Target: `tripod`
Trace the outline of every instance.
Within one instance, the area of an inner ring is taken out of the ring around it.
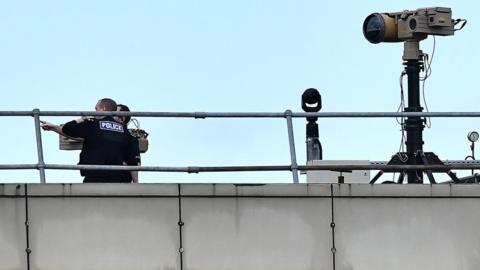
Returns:
[[[423,152],[423,132],[425,119],[418,116],[413,116],[406,119],[404,126],[407,134],[407,138],[405,143],[407,148],[407,152],[397,152],[386,165],[445,165],[433,152]],[[408,107],[404,108],[404,112],[422,112],[423,110],[420,104],[420,71],[424,69],[423,53],[419,48],[419,39],[404,41],[404,48],[403,63],[408,79]],[[372,184],[376,182],[384,172],[400,172],[398,183],[403,183],[406,174],[408,183],[423,183],[423,170],[410,170],[406,171],[392,170],[380,170],[377,174],[370,182]],[[441,170],[437,171],[428,170],[424,171],[427,175],[430,183],[436,183],[432,173],[435,172],[446,172],[455,183],[459,181],[455,174],[449,170]]]

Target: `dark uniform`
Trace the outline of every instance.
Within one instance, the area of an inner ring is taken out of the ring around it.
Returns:
[[[116,122],[112,117],[108,116],[101,119],[90,118],[86,119],[70,121],[63,126],[62,130],[67,136],[84,138],[79,164],[102,165],[122,165],[124,161],[128,165],[138,165],[140,156],[138,148],[138,142],[129,132],[126,125]],[[85,177],[84,182],[131,182],[131,178],[130,171],[89,170],[80,170],[81,175]]]
[[[130,143],[130,150],[134,155],[135,160],[133,165],[140,165],[141,161],[140,151],[138,138],[137,138],[134,136],[129,132],[128,132],[133,138]],[[127,182],[131,182],[133,180],[131,175],[130,172],[127,172],[126,178]],[[127,164],[130,165],[132,164]]]

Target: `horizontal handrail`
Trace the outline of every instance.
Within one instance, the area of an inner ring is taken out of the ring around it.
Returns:
[[[138,171],[179,172],[195,173],[204,172],[231,172],[254,171],[292,171],[294,183],[298,183],[298,171],[321,170],[350,171],[348,170],[382,170],[386,171],[425,170],[439,171],[480,169],[480,163],[459,163],[455,164],[447,163],[440,165],[388,165],[384,162],[371,163],[367,165],[350,164],[334,165],[328,164],[299,166],[296,162],[295,148],[293,134],[292,118],[307,118],[311,117],[322,118],[378,118],[421,117],[480,117],[480,112],[319,112],[313,113],[285,111],[286,112],[154,112],[80,111],[42,111],[36,108],[30,111],[0,111],[0,116],[31,116],[35,118],[36,137],[37,141],[38,163],[34,164],[6,164],[0,165],[0,170],[33,169],[39,170],[41,183],[46,183],[44,170],[105,170]],[[214,118],[285,118],[287,122],[291,161],[291,165],[255,166],[207,166],[171,167],[149,166],[93,165],[79,165],[45,164],[43,160],[43,153],[39,120],[41,116],[122,116],[178,118],[193,118],[197,119]]]
[[[189,173],[212,172],[231,172],[276,171],[292,171],[292,165],[269,165],[247,166],[197,166],[179,167],[157,166],[138,166],[116,165],[76,165],[54,164],[46,164],[41,167],[51,170],[103,170],[126,171],[144,171],[167,172],[182,172]],[[378,163],[372,163],[368,165],[349,164],[335,165],[328,164],[316,165],[298,165],[297,169],[302,171],[323,170],[343,171],[356,170],[431,170],[438,171],[480,169],[480,163],[453,163],[442,165],[389,165]],[[23,169],[37,169],[41,166],[37,164],[1,164],[0,170]]]
[[[126,116],[149,117],[163,117],[167,118],[171,117],[204,119],[205,118],[284,118],[288,116],[289,112],[115,112],[79,111],[38,111],[38,116]],[[412,117],[472,117],[480,117],[480,112],[321,112],[315,113],[295,112],[291,112],[291,117],[298,118],[312,117],[327,118],[379,118]],[[34,111],[0,111],[0,116],[35,116]]]

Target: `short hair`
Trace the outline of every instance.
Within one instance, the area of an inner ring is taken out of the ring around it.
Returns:
[[[98,101],[103,107],[104,105],[105,111],[116,111],[117,109],[117,104],[113,99],[107,98],[103,98]]]
[[[130,110],[128,106],[121,104],[117,104],[117,107],[120,109],[117,111],[123,111],[130,112]],[[128,116],[124,116],[125,118],[125,124],[128,124],[130,122],[131,118],[131,117],[129,114]]]

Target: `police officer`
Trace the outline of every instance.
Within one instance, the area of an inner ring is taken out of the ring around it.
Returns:
[[[126,125],[118,122],[111,116],[73,120],[61,126],[42,121],[42,128],[45,130],[51,130],[63,135],[74,137],[84,138],[79,164],[110,165],[123,165],[124,161],[128,165],[137,165],[133,140],[133,136],[129,133]],[[80,172],[84,179],[84,183],[97,182],[131,182],[130,174],[123,171],[103,170],[81,170]],[[98,101],[95,107],[95,111],[117,111],[117,106],[116,102],[109,98],[105,98]]]

